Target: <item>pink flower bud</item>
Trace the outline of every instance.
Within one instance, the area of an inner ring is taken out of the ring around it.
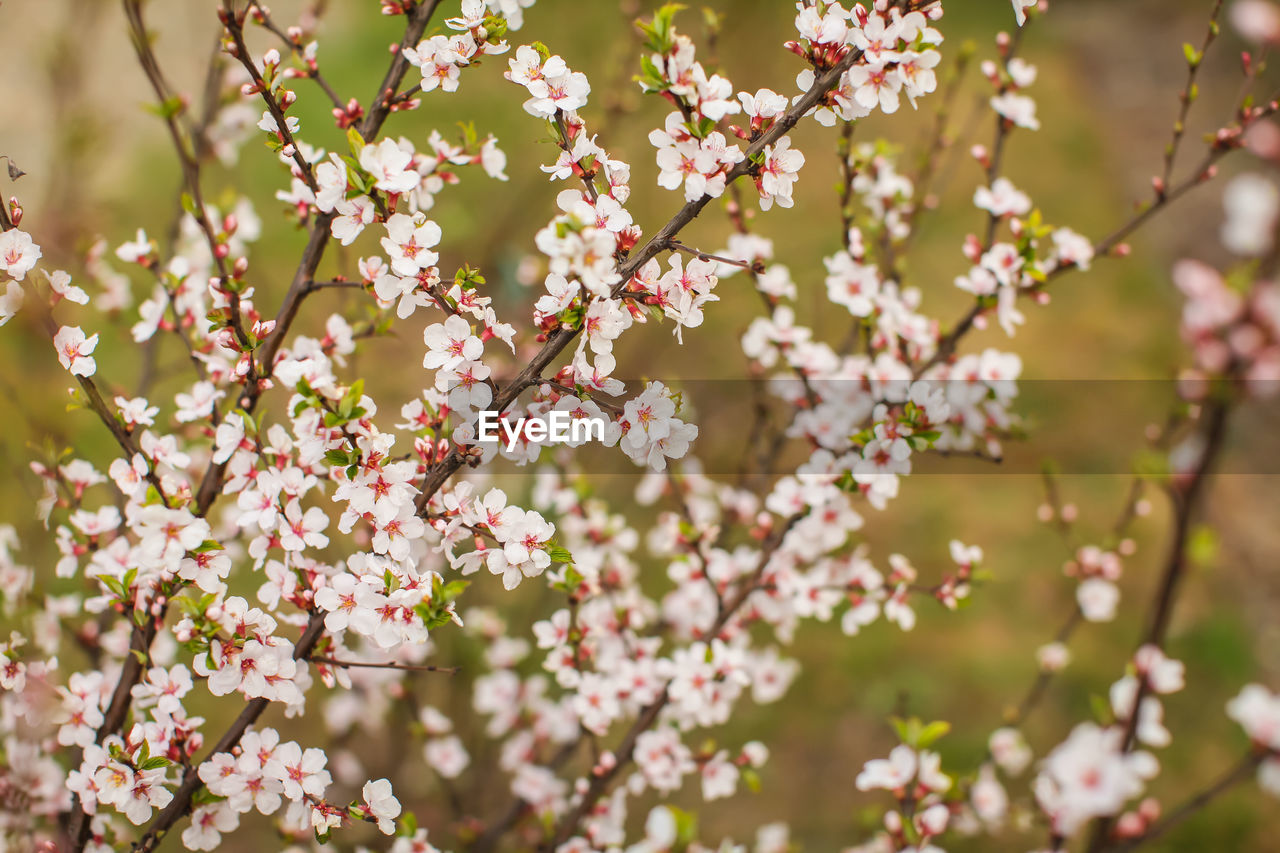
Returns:
[[[1115,832],[1117,836],[1124,838],[1133,838],[1139,836],[1145,831],[1146,823],[1141,816],[1134,812],[1126,812],[1118,820],[1115,827]]]

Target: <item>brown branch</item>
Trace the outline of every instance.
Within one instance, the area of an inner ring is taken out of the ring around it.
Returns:
[[[1266,752],[1250,752],[1216,781],[1184,802],[1159,820],[1150,825],[1142,834],[1134,838],[1126,839],[1104,849],[1125,851],[1134,849],[1158,838],[1226,792],[1252,777],[1261,763],[1272,754]]]
[[[1188,561],[1187,549],[1196,512],[1203,497],[1209,474],[1224,448],[1231,401],[1227,399],[1216,399],[1206,404],[1203,434],[1204,446],[1196,465],[1183,485],[1170,488],[1175,505],[1174,531],[1164,570],[1157,588],[1148,627],[1139,646],[1152,645],[1163,648],[1174,604]],[[1125,727],[1122,751],[1129,752],[1135,747],[1143,700],[1150,694],[1150,688],[1146,678],[1140,678]],[[1088,853],[1099,853],[1107,844],[1113,823],[1113,818],[1099,818],[1094,824],[1087,849]]]
[[[292,149],[291,159],[297,166],[304,181],[313,193],[319,191],[310,165],[303,156],[296,141],[288,127],[287,117],[281,104],[259,71],[244,40],[243,19],[248,10],[238,16],[231,7],[231,0],[223,0],[223,13],[220,17],[235,47],[234,54],[251,78],[254,87],[261,97],[277,126],[277,133],[285,146]]]
[[[269,376],[272,362],[319,263],[329,235],[329,215],[319,216],[278,318],[276,332],[264,343],[262,361]],[[404,38],[379,92],[397,89],[408,67],[402,48],[417,44],[440,0],[430,0],[414,8],[410,15]],[[148,42],[138,0],[123,0],[139,59],[162,104],[168,100],[168,89]],[[183,815],[200,783],[193,771],[187,773],[173,801],[143,837],[136,849],[151,850],[171,825]],[[214,238],[199,192],[198,165],[186,147],[173,116],[166,120],[198,211],[199,221],[214,252]],[[127,656],[103,725],[120,717],[116,729],[122,724],[130,702],[132,686],[140,679],[143,666],[136,655]],[[209,464],[195,498],[195,515],[204,516],[219,495],[226,465]],[[228,751],[266,707],[266,699],[251,701],[214,751]],[[323,618],[313,617],[294,654],[301,659],[308,656],[323,629]],[[81,852],[87,842],[89,825],[77,803],[73,803],[74,849]],[[369,112],[361,131],[366,139],[376,135],[389,111],[385,108]],[[258,382],[249,382],[243,401],[246,411],[252,411],[261,393]],[[109,412],[89,380],[78,376],[91,401],[100,404],[99,416]],[[146,656],[156,632],[154,627],[140,637],[140,650]],[[238,296],[232,292],[233,317],[238,321]],[[127,436],[117,423],[112,434]],[[164,618],[164,610],[153,622],[157,628]],[[225,265],[215,254],[226,282]],[[115,422],[113,417],[103,418],[110,426]]]
[[[1035,679],[1018,705],[1008,719],[1009,725],[1022,726],[1030,714],[1039,704],[1055,674],[1054,670],[1042,668],[1038,672]],[[1054,642],[1066,643],[1081,623],[1083,615],[1078,606],[1073,606],[1067,619],[1055,635]]]
[[[232,329],[240,346],[250,351],[250,367],[246,380],[251,384],[255,376],[250,341],[243,328],[239,295],[229,284],[231,277],[224,254],[220,252],[218,239],[206,209],[200,183],[200,164],[190,142],[184,137],[177,120],[184,101],[172,93],[155,56],[142,14],[141,0],[121,0],[139,63],[160,103],[160,109],[182,169],[184,182],[192,200],[193,216],[203,234],[219,274],[219,288],[228,296]]]
[[[571,157],[573,144],[570,140],[567,124],[562,110],[557,109],[554,116],[557,133],[557,144],[565,154]],[[583,170],[579,161],[573,160],[574,165],[581,171],[580,178],[593,204],[598,200],[598,191],[595,185],[593,174]]]
[[[999,175],[1005,147],[1013,122],[996,113],[996,130],[992,148],[989,153],[986,174],[986,186],[991,186]],[[1019,27],[1014,34],[1008,48],[1004,53],[1001,63],[1007,78],[1009,62],[1015,55],[1020,46],[1025,27]],[[1002,217],[989,212],[986,234],[983,244],[984,250],[990,249],[993,244],[997,228]],[[997,94],[1002,96],[1010,89],[1009,82],[1002,78]]]
[[[1219,147],[1215,146],[1201,163],[1196,173],[1183,181],[1156,201],[1146,206],[1111,233],[1094,244],[1093,249],[1095,259],[1108,257],[1125,239],[1145,224],[1159,212],[1211,178],[1213,174],[1212,167],[1235,148],[1227,146]],[[972,306],[955,326],[940,340],[936,352],[913,372],[916,379],[935,365],[949,361],[955,354],[962,339],[973,329],[978,318],[990,309],[979,300]],[[1046,273],[1046,282],[1033,289],[1038,291],[1060,276],[1078,269],[1074,264],[1055,267]],[[1275,112],[1278,105],[1273,102],[1260,115],[1269,115]]]
[[[1128,221],[1093,245],[1094,258],[1108,257],[1129,236],[1149,221],[1160,211],[1214,177],[1217,163],[1240,146],[1244,131],[1258,121],[1280,112],[1280,93],[1274,95],[1262,106],[1248,110],[1249,91],[1260,70],[1261,63],[1255,63],[1252,73],[1245,78],[1234,111],[1239,124],[1222,129],[1211,143],[1207,152],[1192,174],[1171,190],[1167,188],[1157,193],[1154,201],[1144,205]],[[913,372],[917,378],[933,366],[948,360],[954,355],[961,340],[974,326],[976,321],[989,308],[979,299],[948,334],[943,336],[934,355]],[[1042,290],[1049,282],[1063,274],[1078,269],[1075,265],[1063,265],[1047,271],[1045,282],[1024,292],[1033,293]]]
[[[953,110],[974,53],[972,44],[961,45],[935,114],[934,124],[920,158],[918,170],[912,181],[916,202],[906,216],[907,233],[897,250],[900,255],[906,251],[918,231],[916,225],[930,195],[930,188],[940,169],[944,154],[953,144],[948,132]]]
[[[266,29],[271,32],[287,45],[293,54],[299,58],[304,58],[304,46],[293,39],[272,20],[268,9],[255,0],[250,3],[255,20]],[[309,68],[305,75],[316,82],[337,110],[346,113],[346,107],[336,92],[318,70]]]
[[[699,260],[721,263],[749,271],[754,271],[754,265],[747,262],[705,252],[689,246],[677,240],[671,240],[667,247],[671,250],[687,254]]]
[[[1180,144],[1185,132],[1186,121],[1195,98],[1196,79],[1204,57],[1219,33],[1219,19],[1224,0],[1215,0],[1199,55],[1194,63],[1189,61],[1187,78],[1179,97],[1180,107],[1174,126],[1171,140],[1165,148],[1163,170],[1155,191],[1158,197],[1163,195],[1171,178]]]
[[[183,774],[181,782],[170,803],[148,827],[142,836],[132,847],[133,853],[145,853],[154,849],[167,833],[190,809],[192,798],[203,785],[198,775],[199,762],[188,766]],[[213,747],[208,756],[231,752],[249,727],[258,719],[270,703],[267,699],[258,698],[250,701],[233,723]],[[295,648],[293,660],[306,661],[323,633],[325,613],[317,612],[312,614],[306,627]]]
[[[529,806],[524,800],[515,797],[500,818],[488,826],[485,831],[472,842],[468,848],[471,853],[489,853],[509,830],[527,813]],[[585,732],[580,730],[578,736],[562,746],[545,766],[556,771],[571,759],[578,747],[585,739]]]
[[[331,280],[327,281],[311,282],[307,284],[307,291],[311,292],[323,289],[356,289],[365,290],[366,286],[364,282],[360,281],[340,280]]]
[[[92,377],[73,375],[83,394],[88,406],[108,429],[128,461],[132,462],[134,456],[142,452],[131,435],[108,405]],[[50,341],[54,340],[59,329],[45,298],[32,281],[26,304],[31,305],[36,312],[39,325],[44,329]],[[147,458],[148,466],[147,479],[167,507],[172,504],[151,464],[151,460]]]
[[[444,667],[432,665],[419,665],[390,662],[381,663],[377,662],[366,662],[337,659],[326,657],[310,657],[311,662],[342,668],[360,668],[389,669],[416,672],[435,672],[456,675],[460,670],[460,666]]]
[[[562,818],[553,834],[539,849],[543,853],[549,853],[572,836],[583,819],[588,815],[616,777],[633,760],[637,739],[653,725],[669,701],[669,688],[665,686],[656,700],[643,709],[614,752],[617,761],[607,771],[592,776],[587,789],[578,804]],[[726,603],[706,637],[715,637],[723,630],[752,595],[760,589],[760,582],[770,560],[790,530],[803,516],[797,513],[778,526],[763,547],[756,567],[750,578],[742,584],[734,598]]]
[[[329,241],[333,213],[320,213],[313,222],[309,239],[290,285],[275,319],[275,329],[260,346],[259,362],[263,379],[269,378],[273,370],[275,357],[287,336],[312,283]],[[379,94],[360,127],[361,137],[367,141],[376,137],[390,112],[389,104],[410,66],[404,55],[404,50],[418,44],[440,0],[427,0],[413,7],[409,13],[405,33],[379,89]],[[196,496],[197,514],[202,515],[207,512],[220,491],[227,464],[210,464],[204,475]],[[229,405],[238,405],[250,414],[256,406],[262,390],[258,384],[247,386],[243,399],[230,401]]]
[[[843,247],[847,252],[850,248],[850,232],[854,224],[853,193],[853,184],[856,176],[852,166],[853,140],[857,121],[843,121],[837,143],[837,155],[839,164],[840,180],[837,186],[837,194],[840,205],[841,231],[840,239]]]
[[[149,650],[159,628],[154,618],[143,629],[133,624],[130,642],[130,648],[124,659],[121,672],[103,720],[95,734],[95,743],[100,744],[110,735],[119,733],[124,725],[131,703],[133,686],[139,683],[145,670],[143,659],[139,655],[149,660]],[[91,836],[91,818],[83,811],[79,795],[74,793],[71,802],[68,835],[75,851],[83,851]]]

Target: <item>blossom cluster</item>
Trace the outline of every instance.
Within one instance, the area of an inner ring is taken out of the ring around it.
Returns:
[[[998,152],[1008,133],[1036,129],[1033,68],[999,39],[1000,61],[984,65],[998,145],[972,152],[987,174],[972,196],[984,226],[962,243],[957,286],[974,298],[967,321],[944,330],[903,257],[931,203],[928,181],[886,143],[843,144],[839,164],[841,215],[822,269],[789,269],[744,206],[741,187],[754,185],[760,211],[791,207],[804,158],[787,135],[803,119],[828,127],[916,103],[938,89],[941,4],[799,2],[790,52],[804,63],[794,99],[766,87],[744,92],[703,64],[667,5],[645,22],[639,86],[673,108],[651,134],[658,187],[683,192],[683,206],[648,239],[629,208],[633,170],[588,129],[591,82],[543,43],[508,45],[534,0],[461,0],[442,34],[425,35],[436,3],[382,0],[383,13],[406,20],[385,84],[367,105],[332,97],[304,27],[276,28],[263,6],[220,13],[231,70],[205,130],[211,147],[190,153],[161,75],[151,75],[185,164],[182,212],[168,241],[138,231],[93,244],[81,275],[48,268],[15,200],[0,213],[0,324],[31,315],[72,381],[72,403],[99,418],[116,444],[108,455],[54,451],[30,464],[43,492],[35,506],[57,553],[49,572],[20,564],[16,530],[0,526],[0,611],[17,626],[0,645],[0,792],[21,792],[25,812],[0,822],[0,844],[64,834],[76,850],[147,849],[172,830],[190,850],[214,850],[245,823],[269,817],[284,838],[301,843],[369,823],[400,853],[437,851],[372,753],[351,745],[407,714],[414,766],[449,796],[477,765],[491,772],[484,800],[510,799],[510,824],[465,818],[458,838],[482,850],[508,831],[557,853],[704,851],[683,811],[663,803],[632,820],[637,802],[689,792],[707,803],[756,787],[771,750],[728,726],[749,706],[781,702],[800,673],[790,648],[805,623],[838,623],[844,636],[917,629],[927,605],[959,612],[987,580],[987,550],[954,531],[943,555],[918,542],[882,548],[869,533],[927,454],[997,459],[1018,430],[1019,355],[992,347],[961,353],[960,338],[992,315],[1010,334],[1055,276],[1088,269],[1108,247],[1046,222],[1031,198],[1000,173]],[[421,140],[382,132],[389,116],[449,92],[497,55],[558,153],[540,169],[554,186],[521,273],[533,285],[531,333],[520,335],[495,287],[469,263],[448,274],[447,187],[474,167],[506,181],[507,155],[469,125],[455,141],[434,130]],[[1095,721],[1081,723],[1037,761],[1026,798],[1061,841],[1095,824],[1138,839],[1156,818],[1144,796],[1171,738],[1162,703],[1188,680],[1156,634],[1134,652]],[[765,410],[783,413],[769,454],[796,464],[723,482],[698,463],[694,395],[673,381],[624,382],[617,340],[669,321],[678,344],[708,324],[734,276],[765,305],[738,340]],[[948,726],[897,720],[898,744],[849,775],[849,788],[894,800],[867,849],[936,853],[949,833],[997,832],[1015,811],[1008,785],[1036,759],[1018,724],[997,728],[979,768],[946,768],[934,746]],[[1206,266],[1184,262],[1173,278],[1188,300],[1181,327],[1196,364],[1181,383],[1184,398],[1211,410],[1224,379],[1265,390],[1280,359],[1276,287],[1257,274],[1243,293]],[[278,312],[266,312],[266,280],[248,260],[267,229],[248,196],[203,201],[199,157],[229,158],[256,125],[271,147],[285,220],[307,232],[302,259]],[[482,412],[512,423],[566,413],[607,423],[603,444],[641,470],[623,513],[574,456],[524,437],[503,445],[477,441]],[[1071,546],[1072,624],[1117,619],[1123,563],[1136,546],[1124,539]],[[91,325],[90,306],[120,317],[136,345],[181,344],[183,374],[129,393],[105,377],[117,363],[111,328]],[[1249,685],[1227,708],[1251,741],[1264,787],[1280,790],[1280,705],[1264,686]],[[415,321],[407,394],[391,402],[358,375],[366,342],[406,328]],[[1276,194],[1232,185],[1225,242],[1247,256],[1266,256]],[[300,80],[322,83],[347,146],[331,152],[309,143],[294,108]],[[681,242],[680,230],[720,197],[733,231],[717,255]],[[303,301],[326,289],[350,290],[358,308],[294,327]],[[463,669],[449,703],[420,704],[414,673]],[[1189,491],[1206,452],[1197,433],[1170,453],[1175,485]],[[849,333],[831,342],[800,321],[813,293]],[[260,719],[269,707],[287,720],[320,719],[331,749],[309,725],[292,741]],[[790,850],[787,826],[770,822],[755,837],[758,853]],[[1064,639],[1037,651],[1043,678],[1069,664]],[[138,3],[128,0],[135,43],[148,68],[155,62]],[[351,253],[330,281],[316,277],[331,242]],[[258,52],[244,40],[253,21],[284,45]],[[512,487],[491,472],[505,461],[533,471]],[[1051,505],[1043,518],[1069,525],[1066,508]]]

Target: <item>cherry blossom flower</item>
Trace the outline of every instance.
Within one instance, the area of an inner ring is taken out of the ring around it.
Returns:
[[[42,255],[41,249],[26,232],[16,229],[12,229],[0,233],[0,270],[16,281],[24,280],[26,273],[30,272]]]
[[[637,463],[660,471],[666,469],[666,458],[679,458],[687,452],[690,442],[698,436],[698,426],[684,422],[675,417],[675,404],[668,389],[660,382],[648,383],[642,394],[626,403],[623,416],[627,428],[619,444],[624,452]]]
[[[479,358],[483,351],[483,342],[473,334],[471,326],[461,316],[451,315],[444,322],[430,325],[424,331],[424,341],[429,349],[423,360],[423,367],[429,369],[449,369],[464,361],[473,361]]]
[[[53,341],[62,366],[74,375],[86,377],[90,377],[95,374],[97,367],[95,359],[91,356],[97,345],[100,336],[96,333],[87,338],[80,327],[64,327],[60,328]]]
[[[423,748],[423,756],[428,765],[445,778],[452,779],[461,775],[470,764],[470,758],[461,741],[456,735],[442,738],[435,738],[428,741]]]
[[[415,277],[420,271],[433,266],[439,261],[438,253],[429,250],[440,242],[441,230],[433,221],[415,218],[405,214],[397,213],[386,222],[387,237],[381,238],[381,244],[390,257],[393,271],[402,276]]]
[[[416,48],[407,48],[403,54],[409,62],[420,69],[422,74],[421,88],[425,93],[439,89],[445,92],[453,92],[458,89],[460,74],[459,66],[468,64],[470,57],[476,50],[474,41],[469,36],[455,37],[436,35],[418,44]]]
[[[1102,578],[1088,578],[1077,587],[1077,602],[1085,619],[1095,622],[1105,622],[1114,620],[1120,591],[1114,584]]]
[[[7,323],[21,309],[24,299],[24,291],[22,286],[13,280],[6,283],[4,291],[0,295],[0,327]]]
[[[1280,12],[1273,3],[1263,0],[1238,0],[1230,5],[1228,12],[1230,22],[1243,37],[1255,43],[1267,44],[1280,40]]]
[[[848,77],[850,84],[854,89],[853,100],[865,109],[873,109],[877,107],[886,114],[893,114],[899,107],[899,94],[903,84],[903,76],[894,68],[890,68],[880,65],[855,65],[849,72]]]
[[[285,551],[302,551],[308,547],[321,548],[328,544],[329,539],[321,532],[328,527],[329,519],[326,513],[318,507],[311,507],[304,512],[299,501],[293,500],[285,504],[283,528],[281,532],[280,545]]]
[[[899,745],[891,750],[888,759],[875,759],[867,761],[855,781],[856,788],[863,791],[878,789],[893,791],[906,788],[913,781],[930,790],[942,792],[950,788],[951,779],[940,771],[940,758],[937,753],[926,750],[918,751],[906,745]]]
[[[1256,174],[1244,174],[1236,177],[1228,184],[1224,197],[1224,207],[1227,215],[1221,230],[1222,243],[1234,254],[1251,257],[1263,255],[1271,248],[1276,221],[1280,216],[1280,192],[1273,183]]]
[[[376,145],[370,144],[366,145],[361,149],[359,158],[360,166],[374,178],[376,188],[391,193],[407,193],[417,188],[421,179],[419,173],[411,167],[413,152],[404,150],[394,140],[387,138]]]
[[[362,790],[362,798],[370,816],[375,819],[380,832],[387,835],[395,834],[396,827],[395,818],[399,816],[402,810],[399,800],[393,795],[390,781],[384,778],[366,783]]]
[[[1093,818],[1117,814],[1127,801],[1141,794],[1148,779],[1155,775],[1158,767],[1154,758],[1143,751],[1123,752],[1120,747],[1125,733],[1117,728],[1103,729],[1092,723],[1082,723],[1073,730],[1067,740],[1055,747],[1046,758],[1034,786],[1037,800],[1050,817],[1055,831],[1067,837],[1073,836],[1085,822]]]
[[[538,117],[549,118],[560,112],[572,112],[586,106],[590,85],[585,74],[570,71],[560,56],[550,56],[544,63],[533,47],[523,46],[517,49],[516,57],[510,61],[510,70],[506,75],[508,79],[526,86],[531,96],[523,105],[526,112]]]
[[[189,825],[182,831],[181,840],[188,850],[209,851],[217,849],[221,844],[223,834],[231,832],[239,827],[239,819],[234,809],[226,802],[217,802],[198,806],[193,810]]]
[[[70,274],[61,270],[57,270],[51,273],[44,273],[53,294],[53,302],[63,299],[77,304],[84,305],[88,304],[88,295],[82,288],[72,285],[72,280]]]
[[[328,759],[322,750],[314,748],[302,749],[296,742],[280,743],[262,769],[283,784],[283,796],[291,800],[299,800],[306,796],[322,798],[331,781],[330,773],[324,769]]]
[[[988,741],[988,747],[994,761],[1003,771],[1012,776],[1019,776],[1031,762],[1033,755],[1022,734],[1017,728],[1005,727],[992,732]]]
[[[774,146],[766,146],[764,153],[764,164],[761,169],[761,174],[757,181],[760,197],[761,208],[768,211],[775,202],[781,207],[788,208],[794,204],[792,197],[792,188],[805,161],[804,155],[800,151],[790,148],[790,137],[782,136]]]
[[[976,207],[989,211],[994,216],[1001,217],[1013,215],[1024,216],[1031,210],[1031,202],[1028,196],[1016,189],[1008,179],[1002,177],[995,180],[990,188],[980,186],[975,192],[973,202]]]
[[[1280,698],[1260,684],[1250,684],[1241,689],[1240,693],[1227,704],[1227,716],[1241,726],[1252,741],[1271,750],[1280,749]]]
[[[1001,95],[993,97],[990,101],[990,107],[1007,120],[1017,126],[1031,130],[1039,130],[1040,124],[1036,116],[1036,103],[1030,97],[1016,94],[1012,92],[1007,92]]]

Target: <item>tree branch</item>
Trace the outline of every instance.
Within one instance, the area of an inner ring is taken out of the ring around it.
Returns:
[[[140,839],[132,847],[133,853],[145,853],[154,849],[176,822],[186,815],[189,810],[193,796],[203,785],[197,774],[201,761],[187,767],[171,802],[148,827]],[[231,726],[217,742],[208,755],[230,752],[239,742],[244,733],[261,715],[270,703],[267,699],[259,698],[250,701]],[[323,633],[325,613],[314,612],[295,648],[293,659],[299,661],[306,661]]]

